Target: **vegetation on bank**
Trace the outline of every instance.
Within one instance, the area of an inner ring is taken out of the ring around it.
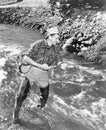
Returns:
[[[42,24],[46,23],[46,26],[51,26],[51,23],[53,27],[53,25],[57,25],[57,24],[61,19],[61,17],[60,17],[58,12],[55,16],[52,17],[52,13],[50,9],[51,8],[47,8],[43,6],[39,6],[40,7],[22,7],[6,8],[0,8],[0,23],[11,24],[13,24],[23,26],[29,27],[34,29],[35,28],[39,26],[40,25],[44,25]]]
[[[60,29],[60,33],[61,39],[62,44],[64,44],[67,39],[72,37],[75,33],[79,31],[83,32],[86,37],[89,37],[90,34],[92,38],[95,42],[95,44],[91,46],[88,46],[87,50],[85,51],[79,50],[81,51],[77,54],[84,57],[89,61],[94,61],[100,63],[104,63],[105,59],[105,53],[106,47],[105,40],[104,36],[106,31],[106,13],[102,10],[98,9],[102,7],[103,3],[97,3],[95,6],[95,2],[91,1],[91,4],[90,2],[86,5],[87,1],[84,6],[80,6],[84,4],[82,3],[81,5],[80,1],[77,7],[78,8],[74,7],[74,2],[70,7],[70,2],[71,1],[67,0],[68,3],[61,3],[61,0],[59,4],[58,1],[59,0],[53,1],[55,0],[49,0],[49,2],[51,6],[49,7],[40,6],[38,7],[24,7],[4,8],[0,8],[0,23],[11,24],[12,24],[29,27],[33,29],[37,28],[43,30],[45,33],[45,31],[48,27],[58,25]],[[69,6],[67,9],[66,6]]]
[[[64,24],[62,24],[63,34],[62,33],[63,37],[64,37],[64,33],[66,38],[64,38],[62,39],[66,39],[71,37],[76,34],[74,33],[81,31],[79,32],[83,32],[86,37],[92,36],[91,37],[95,42],[95,44],[88,46],[87,50],[83,51],[81,51],[77,54],[84,57],[85,57],[86,60],[91,61],[98,63],[104,63],[105,61],[105,56],[106,58],[105,54],[106,42],[105,38],[106,26],[106,13],[102,11],[89,11],[81,10],[79,11],[78,9],[78,13],[76,10],[76,16],[74,12],[73,17],[69,18],[68,21],[64,22]],[[90,40],[88,37],[88,41]],[[104,52],[103,50],[104,47]],[[89,44],[91,44],[90,42]]]

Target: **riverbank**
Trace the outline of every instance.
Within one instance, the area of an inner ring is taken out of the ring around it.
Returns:
[[[47,28],[52,26],[59,25],[61,40],[62,44],[64,44],[67,39],[72,37],[75,33],[79,31],[83,32],[86,36],[87,38],[90,34],[91,36],[95,41],[95,45],[87,47],[86,51],[85,51],[79,50],[81,51],[77,54],[80,56],[83,56],[86,60],[91,61],[98,63],[104,63],[105,59],[105,53],[103,52],[101,56],[101,51],[103,51],[102,47],[103,46],[103,49],[105,46],[103,40],[101,40],[99,39],[104,36],[106,31],[106,12],[102,11],[88,10],[75,10],[70,16],[72,17],[69,17],[63,21],[63,19],[58,11],[55,12],[55,15],[53,15],[50,7],[48,6],[39,5],[38,7],[20,7],[4,8],[0,8],[0,23],[6,24],[10,24],[22,26],[27,27],[34,29],[39,29],[43,34]],[[88,38],[88,42],[89,40],[89,38]],[[101,47],[101,44],[104,44],[102,45]]]

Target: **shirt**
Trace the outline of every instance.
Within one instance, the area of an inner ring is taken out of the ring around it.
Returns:
[[[38,63],[43,64],[45,63],[50,66],[50,65],[55,64],[59,61],[60,48],[61,47],[57,46],[52,45],[50,48],[48,45],[46,41],[47,40],[41,39],[43,40],[39,40],[33,44],[31,48],[28,52],[27,56],[30,57],[30,58]]]

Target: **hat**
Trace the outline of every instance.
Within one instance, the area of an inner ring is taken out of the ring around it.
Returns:
[[[59,31],[57,27],[51,27],[53,28],[50,28],[47,30],[47,34],[50,34],[48,35],[53,34],[58,34],[59,32]]]

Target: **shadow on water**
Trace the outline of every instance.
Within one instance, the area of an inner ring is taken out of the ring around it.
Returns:
[[[18,123],[19,125],[27,129],[32,130],[50,130],[50,128],[45,128],[44,123],[43,125],[29,122],[29,121],[20,120]]]
[[[62,86],[60,83],[54,83],[56,84],[52,84],[51,89],[52,87],[52,92],[53,92],[59,96],[65,97],[69,97],[73,95],[75,95],[81,93],[82,87],[80,85],[67,83],[63,85],[65,86],[65,88],[63,87]]]

